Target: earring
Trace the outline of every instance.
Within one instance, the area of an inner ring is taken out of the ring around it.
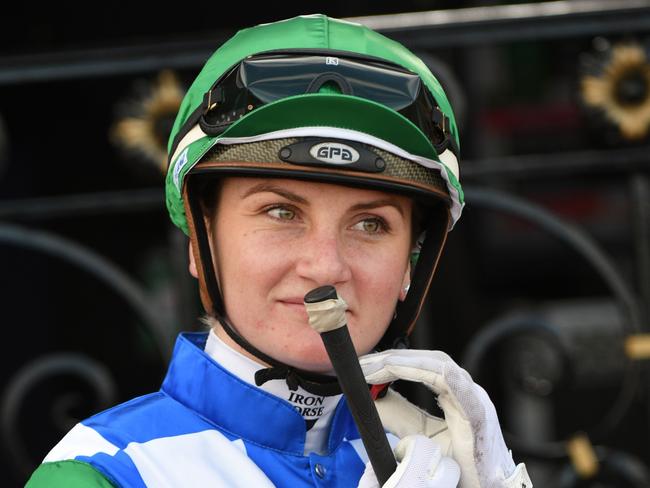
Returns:
[[[410,283],[405,286],[404,286],[403,290],[405,295],[407,294],[410,288]]]

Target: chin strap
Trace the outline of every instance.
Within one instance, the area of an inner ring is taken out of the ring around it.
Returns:
[[[224,315],[216,314],[217,319],[229,337],[245,350],[257,358],[270,365],[270,367],[259,370],[255,373],[255,380],[257,387],[271,380],[281,379],[285,379],[289,389],[293,391],[297,390],[299,386],[306,391],[313,394],[321,396],[333,396],[343,393],[336,377],[318,374],[301,370],[287,365],[270,357],[256,348],[240,335],[236,331],[228,319]]]
[[[439,206],[433,206],[428,211],[428,220],[425,226],[425,239],[421,246],[421,250],[411,278],[410,287],[404,301],[398,302],[395,315],[383,337],[378,345],[378,350],[409,348],[408,337],[424,304],[436,267],[446,240],[449,219],[446,208]]]

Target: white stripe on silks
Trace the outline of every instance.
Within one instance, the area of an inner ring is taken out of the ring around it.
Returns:
[[[272,488],[273,484],[254,462],[248,458],[240,440],[231,441],[216,430],[207,430],[202,432],[155,439],[142,443],[130,443],[124,451],[131,458],[146,486],[160,488],[174,488],[182,486],[195,487],[222,486],[247,488],[251,487]],[[214,459],[220,460],[217,464]]]
[[[113,457],[120,449],[108,441],[95,430],[80,423],[73,427],[47,455],[42,462],[51,462],[74,459],[78,456],[92,456],[98,453],[105,453]]]
[[[236,447],[242,452],[245,454],[246,454],[246,447],[242,439],[238,439],[233,441],[232,440],[232,445]]]

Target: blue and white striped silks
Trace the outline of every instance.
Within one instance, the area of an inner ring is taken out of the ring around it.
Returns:
[[[178,338],[170,365],[160,391],[134,399],[93,416],[75,426],[47,456],[43,462],[73,459],[89,463],[118,485],[124,487],[293,487],[355,487],[368,458],[344,399],[338,405],[332,421],[328,444],[328,455],[303,455],[306,427],[303,417],[287,402],[241,380],[224,369],[203,351],[207,333],[183,333]]]

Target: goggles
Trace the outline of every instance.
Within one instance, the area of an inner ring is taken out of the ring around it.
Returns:
[[[439,108],[435,100],[418,75],[395,64],[386,61],[339,51],[332,51],[327,53],[306,50],[297,52],[275,51],[249,56],[220,77],[204,96],[199,121],[202,130],[207,134],[213,136],[219,135],[237,120],[259,107],[281,99],[301,94],[318,93],[324,87],[335,85],[333,91],[377,102],[396,111],[409,120],[429,138],[438,155],[449,149],[458,157],[458,149],[450,132],[449,120]]]

